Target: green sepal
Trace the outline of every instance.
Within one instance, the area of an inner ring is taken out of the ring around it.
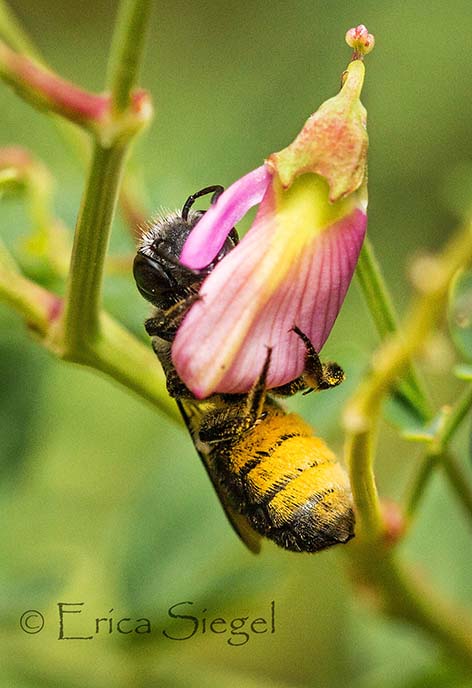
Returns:
[[[339,94],[323,103],[317,111],[308,119],[300,133],[292,143],[280,152],[272,154],[266,162],[277,173],[283,186],[287,189],[299,175],[310,172],[323,176],[329,184],[329,199],[331,203],[347,196],[360,187],[365,177],[368,142],[366,127],[366,111],[359,99],[364,78],[365,67],[360,60],[354,60],[348,67],[345,73],[343,85]]]

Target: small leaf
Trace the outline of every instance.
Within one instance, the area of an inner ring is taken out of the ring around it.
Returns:
[[[452,338],[459,352],[468,360],[472,360],[472,271],[468,271],[459,273],[454,280],[450,291],[448,316],[449,326]]]

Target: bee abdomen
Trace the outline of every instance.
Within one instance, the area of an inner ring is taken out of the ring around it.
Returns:
[[[280,435],[270,448],[266,446],[263,450],[249,451],[248,443],[255,438],[250,437],[232,452],[232,483],[238,501],[242,506],[255,530],[287,549],[298,551],[314,552],[341,542],[346,542],[353,536],[354,518],[352,507],[352,498],[346,473],[323,441],[312,434],[308,437],[305,431],[307,427],[300,418],[301,430]],[[272,428],[264,428],[265,439]],[[262,446],[259,440],[254,446]]]

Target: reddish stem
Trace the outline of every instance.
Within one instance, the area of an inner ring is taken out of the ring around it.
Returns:
[[[42,105],[78,123],[95,122],[102,121],[109,111],[110,105],[110,96],[93,94],[80,88],[50,71],[38,65],[30,59],[13,51],[3,43],[0,43],[0,72],[6,80],[19,89],[37,105]]]

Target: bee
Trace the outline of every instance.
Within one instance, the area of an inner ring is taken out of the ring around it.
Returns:
[[[248,394],[215,394],[204,400],[197,400],[179,377],[172,363],[171,346],[178,328],[189,309],[196,300],[203,280],[239,241],[234,227],[214,261],[203,270],[189,270],[178,261],[187,236],[205,211],[191,210],[198,197],[210,194],[213,204],[224,189],[219,186],[209,186],[189,197],[180,212],[168,215],[151,224],[143,234],[134,263],[134,275],[139,292],[154,306],[153,314],[145,323],[146,332],[152,337],[152,345],[165,373],[168,392],[175,399],[193,442],[232,526],[251,551],[258,552],[263,535],[289,551],[315,552],[339,543],[345,543],[353,537],[354,521],[351,493],[347,475],[323,440],[315,436],[311,427],[298,414],[286,412],[275,397],[332,388],[344,380],[344,373],[336,363],[322,363],[308,337],[294,324],[293,331],[304,343],[306,351],[304,372],[298,379],[268,392],[266,382],[271,360],[271,348],[268,346],[265,362],[258,378]]]

